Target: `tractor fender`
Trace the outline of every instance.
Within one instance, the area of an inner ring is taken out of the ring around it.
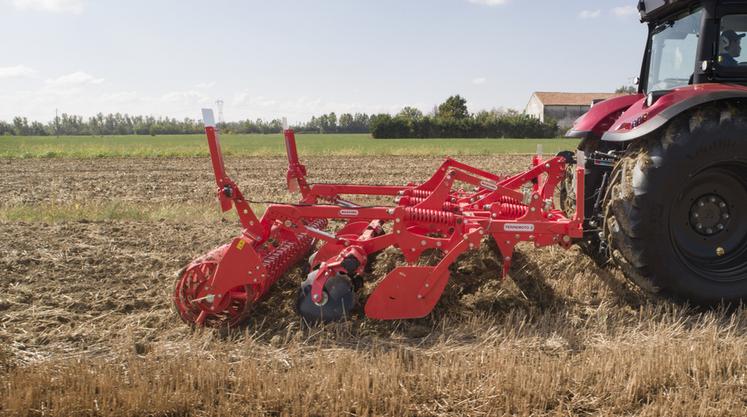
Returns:
[[[641,99],[634,103],[615,121],[613,126],[602,135],[602,140],[608,142],[625,142],[637,139],[656,131],[664,126],[671,120],[682,113],[707,103],[732,99],[747,99],[747,87],[727,84],[701,84],[678,88],[671,91],[662,93],[654,103],[649,106],[646,98]],[[652,96],[658,96],[655,91]]]
[[[615,122],[630,106],[639,101],[644,97],[641,93],[612,98],[593,105],[590,110],[575,121],[572,128],[566,133],[565,137],[569,138],[590,139],[597,139],[610,129]]]

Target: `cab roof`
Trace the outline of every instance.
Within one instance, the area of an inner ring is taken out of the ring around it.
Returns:
[[[649,22],[656,21],[661,18],[680,11],[704,1],[701,0],[639,0],[638,9],[641,15],[641,22]]]

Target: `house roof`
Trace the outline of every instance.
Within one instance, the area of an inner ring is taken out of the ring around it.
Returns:
[[[545,106],[552,105],[571,105],[588,106],[595,100],[601,100],[621,96],[626,94],[608,93],[578,93],[556,92],[535,92],[534,94]]]

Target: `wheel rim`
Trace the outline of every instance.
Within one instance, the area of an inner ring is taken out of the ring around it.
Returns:
[[[671,242],[680,261],[695,273],[708,280],[723,283],[739,281],[747,279],[747,182],[747,165],[739,163],[723,163],[707,167],[688,179],[684,184],[683,191],[673,205],[669,220]]]

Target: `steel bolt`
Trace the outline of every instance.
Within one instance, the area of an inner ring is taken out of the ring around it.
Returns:
[[[536,208],[535,207],[531,207],[531,212],[536,212]]]
[[[717,227],[720,230],[722,230],[726,227],[722,224],[718,224]]]
[[[716,252],[717,256],[722,257],[725,255],[725,249],[722,247],[717,247]]]
[[[438,241],[437,243],[436,241],[436,245],[437,247],[441,247],[442,246],[442,242],[441,241]]]
[[[716,202],[716,198],[714,197],[710,197],[709,201],[712,203],[715,203]]]
[[[727,213],[725,213],[721,216],[725,219],[729,219],[730,217],[731,216]]]
[[[495,219],[496,217],[497,219],[497,213],[493,213],[492,212],[491,217]]]
[[[292,222],[289,220],[287,220],[284,222],[285,226],[290,228],[292,226]]]
[[[569,243],[571,241],[571,237],[567,235],[564,235],[563,238],[562,238],[564,242]]]
[[[707,234],[711,234],[713,233],[713,229],[711,228],[707,228],[706,231]]]
[[[387,209],[387,214],[392,215],[394,214],[394,209],[389,209],[388,211]]]
[[[726,206],[727,205],[723,202],[720,202],[719,205],[720,208],[725,208]]]
[[[473,249],[474,248],[474,244],[472,243],[470,243],[469,246],[470,249]]]
[[[395,221],[396,223],[400,223],[401,221],[401,219],[400,218],[396,218]]]
[[[699,202],[699,207],[704,207],[705,205],[706,204],[702,201]]]
[[[429,286],[429,283],[426,283],[424,284],[425,288],[429,288],[430,284]]]
[[[418,294],[417,297],[419,299],[423,299],[423,296],[420,294]]]
[[[318,294],[314,294],[313,297],[314,300],[318,300],[319,299],[319,295]]]
[[[699,223],[696,226],[697,229],[699,230],[703,229],[703,225]]]
[[[532,198],[535,200],[538,200],[539,199],[539,195],[538,194],[534,194]]]
[[[426,246],[427,243],[426,240],[421,240],[421,244],[422,246]]]
[[[693,217],[697,219],[698,217],[699,219],[699,215],[698,213],[694,213],[693,216]]]

